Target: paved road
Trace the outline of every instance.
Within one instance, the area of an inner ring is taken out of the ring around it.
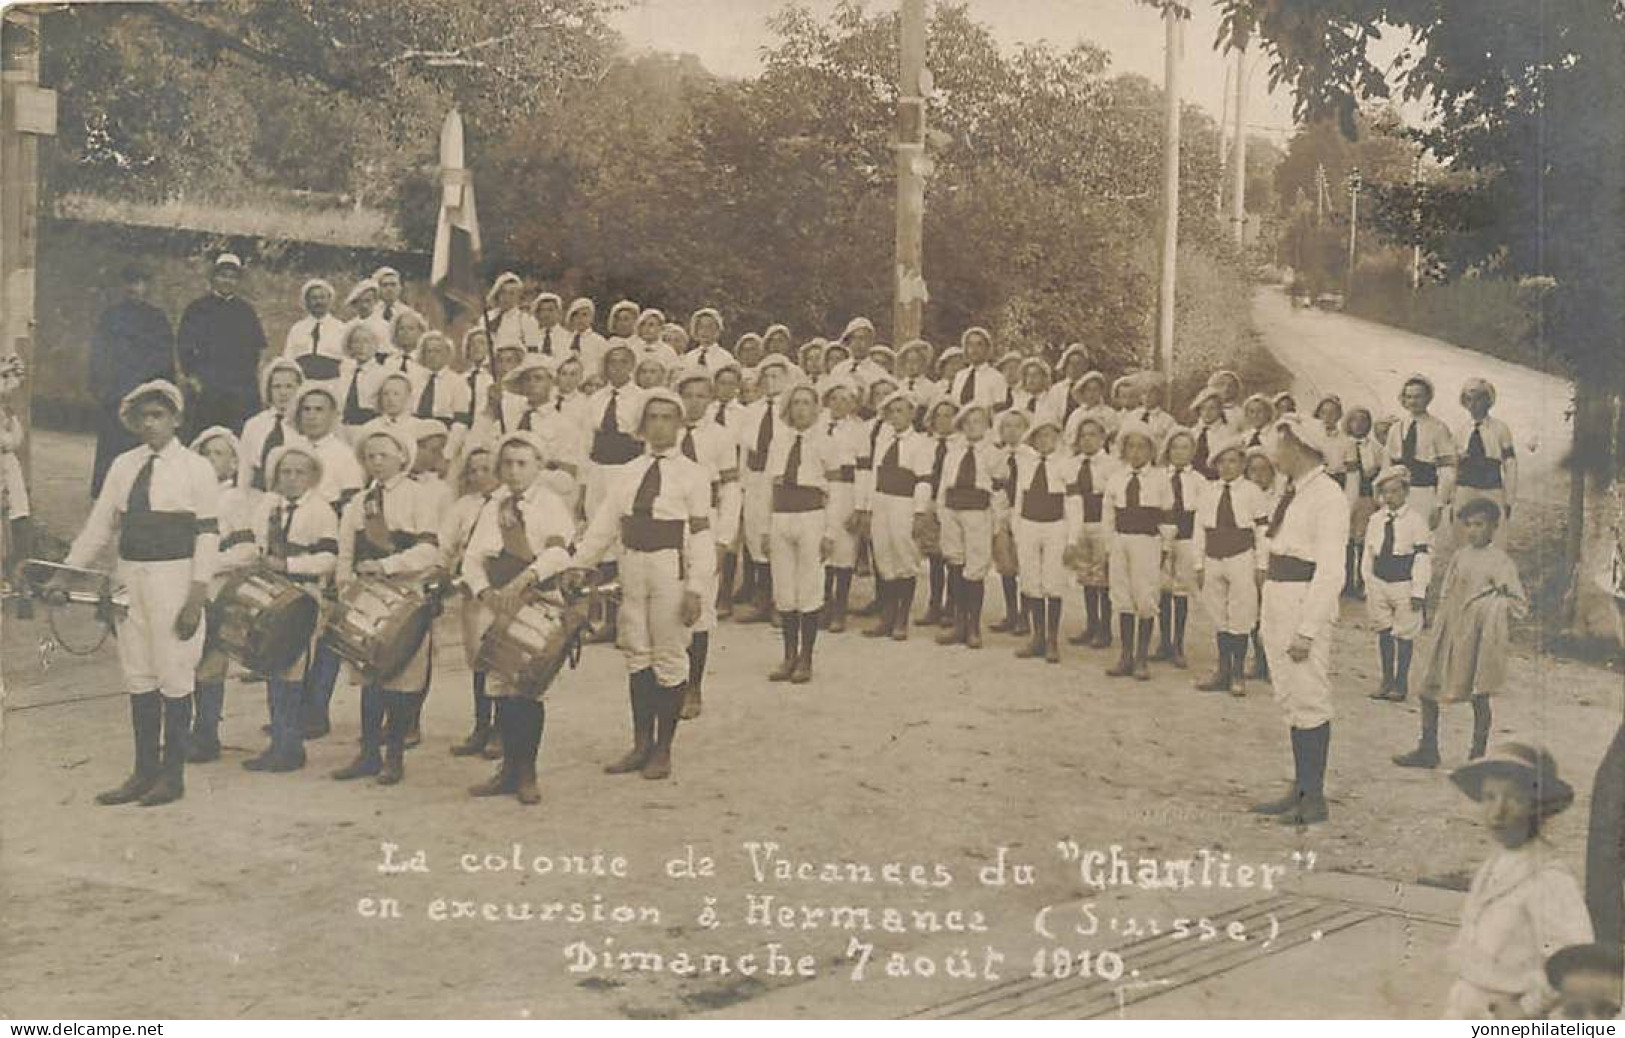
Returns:
[[[1294,310],[1283,292],[1263,288],[1255,298],[1255,319],[1269,349],[1293,371],[1300,405],[1307,410],[1322,393],[1339,393],[1346,407],[1359,404],[1371,407],[1376,415],[1399,412],[1398,393],[1408,374],[1419,371],[1434,379],[1440,394],[1434,411],[1454,428],[1466,416],[1457,399],[1462,381],[1475,375],[1489,378],[1498,388],[1497,414],[1512,427],[1521,453],[1519,499],[1532,500],[1550,497],[1566,482],[1557,466],[1572,441],[1571,405],[1572,382],[1416,334],[1351,316],[1308,309]]]

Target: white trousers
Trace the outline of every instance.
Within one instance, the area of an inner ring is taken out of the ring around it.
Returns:
[[[920,552],[913,538],[913,498],[876,493],[873,498],[871,518],[871,535],[874,551],[874,559],[878,574],[883,579],[893,580],[917,577],[921,562]]]
[[[130,598],[127,613],[116,622],[118,654],[128,693],[135,694],[158,691],[168,698],[183,698],[191,695],[205,643],[205,624],[201,622],[191,638],[183,640],[175,635],[175,622],[190,593],[192,562],[188,559],[150,562],[119,561],[117,570]]]
[[[1216,629],[1221,633],[1248,635],[1258,623],[1260,591],[1256,583],[1256,561],[1253,551],[1246,551],[1226,559],[1205,558],[1202,599]]]
[[[618,646],[622,651],[630,674],[652,667],[661,686],[670,687],[686,683],[689,668],[687,649],[692,637],[691,628],[681,622],[681,608],[686,586],[681,570],[681,552],[674,549],[652,552],[623,550],[619,563],[622,596],[618,620]]]
[[[823,510],[803,512],[773,512],[769,556],[775,606],[779,612],[814,612],[823,608],[824,575],[821,548],[826,520]]]
[[[1067,592],[1067,570],[1063,558],[1067,544],[1066,525],[1064,521],[1040,522],[1025,519],[1018,515],[1012,519],[1012,531],[1017,551],[1020,591],[1023,596],[1035,598],[1061,597]]]
[[[1331,720],[1333,716],[1329,670],[1331,628],[1323,629],[1313,638],[1309,655],[1303,662],[1292,661],[1288,651],[1298,630],[1302,603],[1310,585],[1305,582],[1270,581],[1265,584],[1262,597],[1261,636],[1268,657],[1273,695],[1291,728],[1313,729]]]

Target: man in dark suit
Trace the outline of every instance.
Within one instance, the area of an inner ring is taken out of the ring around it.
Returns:
[[[112,460],[139,443],[118,418],[119,403],[128,392],[145,381],[175,378],[174,337],[166,313],[148,302],[149,275],[145,269],[131,264],[122,270],[121,298],[101,313],[91,340],[88,381],[97,406],[97,444],[90,491],[93,498],[99,493]]]
[[[230,252],[217,256],[210,275],[210,293],[190,303],[182,315],[177,335],[179,369],[191,393],[186,412],[193,432],[218,424],[240,433],[245,418],[258,409],[257,378],[259,361],[268,342],[254,306],[236,294],[243,270],[242,261]]]

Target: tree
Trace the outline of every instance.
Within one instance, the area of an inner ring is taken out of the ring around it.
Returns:
[[[1254,32],[1271,54],[1271,81],[1292,87],[1300,117],[1335,117],[1352,137],[1361,100],[1387,100],[1394,80],[1401,97],[1428,105],[1432,121],[1418,138],[1446,167],[1478,177],[1483,204],[1462,244],[1474,244],[1480,261],[1515,275],[1550,278],[1554,287],[1545,297],[1543,343],[1563,356],[1576,373],[1576,445],[1567,554],[1575,590],[1582,595],[1592,582],[1585,576],[1604,563],[1595,555],[1620,516],[1587,509],[1586,478],[1594,480],[1593,505],[1610,500],[1603,488],[1619,480],[1623,438],[1615,416],[1625,377],[1625,230],[1625,121],[1619,110],[1625,91],[1625,28],[1620,7],[1595,0],[1480,0],[1438,3],[1431,0],[1221,0],[1224,16],[1221,33]],[[1377,64],[1371,45],[1386,30],[1409,38],[1392,69]],[[1575,615],[1581,631],[1613,627],[1607,605]]]

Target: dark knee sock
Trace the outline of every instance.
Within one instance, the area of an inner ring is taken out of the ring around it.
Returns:
[[[1396,654],[1396,665],[1395,678],[1397,687],[1401,692],[1408,691],[1408,681],[1413,651],[1413,640],[1395,638]]]
[[[853,569],[848,567],[835,568],[835,582],[834,586],[835,598],[839,608],[843,610],[847,607],[853,575]]]
[[[813,654],[820,623],[820,614],[817,610],[800,613],[800,650],[802,655],[810,660]]]
[[[1137,630],[1137,650],[1139,657],[1143,659],[1147,652],[1152,632],[1153,620],[1149,618],[1138,619]]]
[[[1189,605],[1189,598],[1184,596],[1176,596],[1173,601],[1174,617],[1174,646],[1183,648],[1188,619]]]
[[[1085,587],[1084,592],[1087,625],[1086,629],[1091,632],[1096,630],[1100,622],[1099,605],[1095,588]]]
[[[475,670],[472,674],[473,699],[476,725],[484,727],[490,725],[492,718],[492,702],[486,693],[487,683],[487,672]]]
[[[1473,711],[1473,737],[1471,753],[1475,759],[1485,753],[1492,725],[1492,714],[1490,697],[1483,695],[1473,695],[1470,700]]]
[[[1385,629],[1378,632],[1378,644],[1384,685],[1391,685],[1394,680],[1395,672],[1395,646],[1391,630]]]
[[[938,556],[930,556],[928,570],[928,588],[929,592],[928,607],[935,609],[940,609],[943,603],[945,591],[945,569],[942,558]]]
[[[1122,613],[1118,615],[1119,637],[1124,654],[1129,656],[1133,651],[1137,621],[1135,615],[1131,613]]]
[[[687,651],[689,660],[689,688],[700,689],[703,683],[709,648],[709,632],[699,631],[693,634]]]
[[[1047,625],[1046,629],[1048,641],[1053,645],[1058,637],[1062,613],[1063,601],[1062,597],[1049,597],[1047,601],[1046,621]]]
[[[1161,644],[1167,646],[1172,644],[1172,625],[1173,597],[1169,592],[1164,592],[1159,595],[1158,616]]]
[[[1001,588],[1007,612],[1012,616],[1016,614],[1020,604],[1018,594],[1017,578],[1013,575],[1002,575],[1001,580]]]
[[[800,644],[800,626],[798,620],[799,614],[794,612],[785,612],[780,614],[781,632],[785,661],[791,661],[798,655]]]

